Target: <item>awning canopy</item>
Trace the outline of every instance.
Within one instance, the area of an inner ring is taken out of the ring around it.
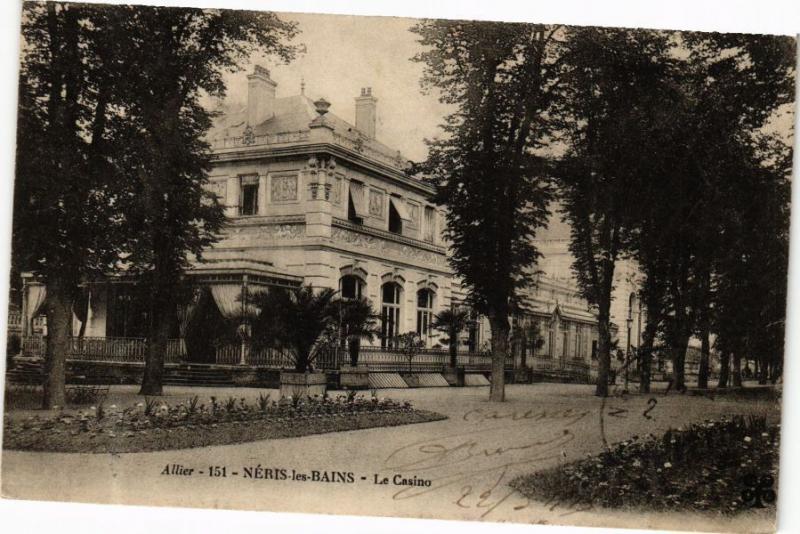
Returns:
[[[411,222],[411,218],[404,202],[400,197],[391,196],[390,201],[400,217],[404,222]]]
[[[367,215],[364,193],[364,188],[362,184],[350,181],[350,197],[356,216],[360,218],[366,218],[368,214]]]
[[[242,283],[246,281],[248,285],[259,286],[274,286],[291,288],[301,286],[303,281],[302,276],[293,275],[275,266],[270,262],[241,258],[219,258],[194,262],[186,272],[186,276],[193,282],[200,284]]]

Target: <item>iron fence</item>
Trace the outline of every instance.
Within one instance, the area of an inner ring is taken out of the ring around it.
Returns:
[[[362,346],[359,353],[359,363],[376,372],[440,372],[450,364],[450,351],[439,349],[423,349],[411,356],[399,349]],[[71,339],[71,347],[67,359],[89,361],[104,361],[118,363],[144,363],[147,351],[147,342],[146,338],[85,337]],[[255,367],[282,369],[294,367],[294,357],[288,350],[273,348],[254,349],[247,344],[235,343],[215,348],[215,363],[221,365],[247,365]],[[577,376],[588,376],[591,367],[589,363],[581,360],[553,359],[537,357],[526,359],[527,366],[535,371],[555,372]],[[323,370],[336,370],[349,361],[349,353],[338,347],[324,347],[316,351],[313,362],[315,368]],[[457,365],[471,372],[491,370],[492,354],[459,352],[457,356]],[[165,363],[190,363],[184,339],[170,339],[166,344]],[[22,356],[43,358],[47,340],[40,336],[31,336],[23,338],[21,346]],[[513,356],[509,355],[506,362],[506,369],[513,369]]]

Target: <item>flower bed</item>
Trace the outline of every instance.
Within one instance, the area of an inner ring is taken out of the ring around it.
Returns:
[[[351,393],[335,397],[293,398],[271,401],[268,395],[261,395],[255,403],[248,404],[244,399],[229,398],[223,401],[211,396],[209,404],[200,404],[198,397],[171,406],[161,400],[147,398],[146,402],[124,409],[99,404],[75,415],[62,414],[48,417],[33,416],[22,420],[7,420],[4,429],[4,448],[9,449],[60,452],[137,452],[200,447],[359,429],[426,422],[445,419],[441,414],[413,409],[409,402],[399,403],[388,399],[366,398]]]
[[[569,502],[574,504],[616,508],[632,507],[650,510],[684,509],[732,513],[755,507],[774,506],[776,494],[773,485],[777,480],[779,425],[767,425],[765,417],[738,417],[695,424],[685,429],[669,430],[661,439],[651,435],[641,441],[636,435],[598,455],[589,455],[587,459],[514,479],[510,485],[530,498],[543,501]]]

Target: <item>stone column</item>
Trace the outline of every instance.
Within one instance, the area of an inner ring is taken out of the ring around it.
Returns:
[[[240,180],[238,176],[235,176],[227,178],[226,190],[225,214],[229,217],[238,217],[239,213],[240,195]]]
[[[258,200],[258,214],[263,216],[268,214],[267,202],[268,200],[268,174],[260,174],[259,177]]]
[[[326,178],[329,168],[335,168],[335,163],[332,159],[326,162],[320,162],[315,156],[311,156],[305,168],[300,172],[299,185],[304,183],[308,185],[306,205],[306,236],[310,238],[331,238],[331,224],[332,220],[329,185]]]

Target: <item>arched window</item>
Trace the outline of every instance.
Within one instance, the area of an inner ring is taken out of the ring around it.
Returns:
[[[392,282],[386,282],[382,287],[381,322],[381,346],[385,348],[392,348],[394,345],[394,339],[399,333],[400,319],[401,297],[402,290],[399,284]]]
[[[431,330],[431,324],[433,316],[433,310],[434,292],[429,289],[421,289],[417,291],[417,323],[416,330],[422,339],[427,340],[429,338]]]
[[[340,294],[343,299],[359,299],[363,297],[364,282],[358,277],[354,275],[345,275],[340,278]]]

